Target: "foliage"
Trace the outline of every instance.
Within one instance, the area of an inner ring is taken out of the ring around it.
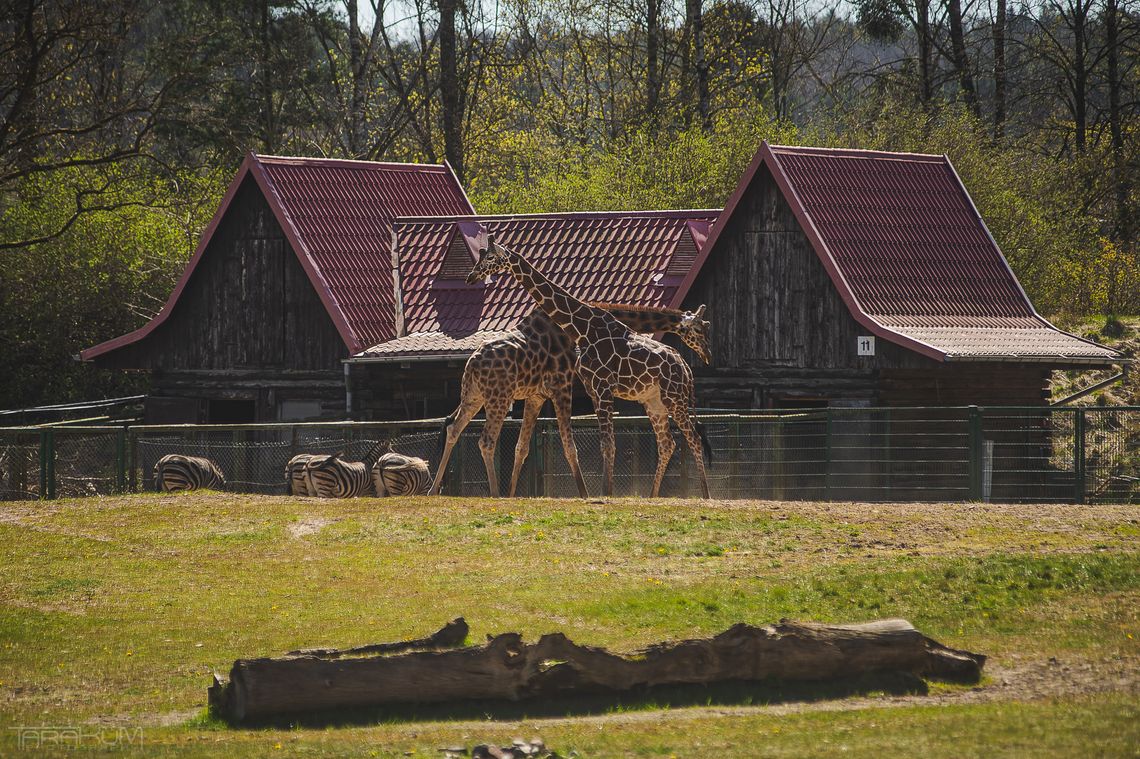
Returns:
[[[103,199],[113,201],[111,209],[80,215],[68,229],[51,242],[28,247],[19,254],[0,255],[0,344],[4,345],[4,371],[0,372],[0,406],[20,407],[69,399],[111,397],[140,390],[143,378],[90,370],[74,360],[80,350],[136,327],[158,311],[197,242],[199,231],[213,212],[223,177],[186,172],[175,186],[158,177],[127,174],[113,167],[69,169],[64,173],[34,175],[25,179],[10,197],[13,202],[2,210],[0,223],[5,229],[31,233],[71,213],[70,183],[109,182],[115,189]]]
[[[23,325],[19,346],[51,344],[53,360],[13,350],[23,385],[0,384],[0,407],[111,391],[103,379],[80,380],[66,353],[140,325],[156,311],[244,151],[438,163],[450,155],[479,210],[489,212],[721,206],[761,139],[779,142],[948,153],[1038,310],[1079,314],[1140,311],[1140,13],[1120,1],[1037,0],[1016,6],[1000,0],[991,6],[922,0],[863,0],[835,9],[802,0],[647,0],[646,4],[579,0],[506,0],[501,4],[339,0],[173,0],[161,3],[12,0],[0,42],[0,253],[5,280],[0,323]],[[454,76],[445,94],[439,25],[440,7],[455,11]],[[98,276],[74,276],[66,298],[35,279],[49,260],[63,272],[106,271]],[[93,319],[84,304],[118,302],[133,306]],[[145,248],[149,263],[125,263]],[[155,235],[161,219],[172,220],[169,232]],[[36,323],[58,309],[49,326]]]

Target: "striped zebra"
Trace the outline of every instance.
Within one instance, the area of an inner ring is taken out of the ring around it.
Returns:
[[[190,491],[203,488],[220,489],[225,486],[225,479],[220,469],[210,459],[174,454],[169,454],[159,459],[154,468],[154,483],[156,489],[165,492]]]
[[[317,464],[328,459],[330,455],[316,454],[299,454],[289,459],[285,466],[284,475],[287,495],[315,496],[316,492],[311,488],[307,471],[307,465],[311,463]]]
[[[412,457],[390,451],[381,456],[373,468],[372,475],[377,497],[398,496],[427,495],[430,489],[432,478],[426,461],[420,458]]]
[[[330,456],[313,456],[305,465],[304,471],[308,490],[307,495],[328,498],[349,498],[370,495],[370,490],[373,486],[372,471],[387,443],[377,442],[365,455],[360,462],[347,462],[340,459],[341,453]]]

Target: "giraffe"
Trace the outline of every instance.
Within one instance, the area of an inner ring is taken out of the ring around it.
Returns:
[[[481,250],[479,260],[467,278],[467,283],[474,283],[496,273],[508,272],[525,288],[555,325],[562,329],[577,351],[576,371],[594,404],[600,431],[605,493],[612,496],[614,454],[613,403],[614,397],[641,402],[654,430],[658,448],[658,460],[652,496],[658,496],[666,467],[675,447],[669,428],[669,417],[673,418],[691,449],[700,475],[704,499],[710,497],[698,431],[688,411],[695,394],[691,369],[675,350],[653,339],[636,333],[604,309],[581,301],[547,278],[519,254],[495,243],[492,235],[488,235],[486,248]]]
[[[516,447],[508,496],[514,497],[520,473],[528,455],[530,442],[539,412],[547,399],[553,402],[564,453],[573,474],[580,497],[588,497],[586,486],[579,466],[570,424],[575,360],[574,347],[565,333],[554,324],[546,313],[537,307],[506,335],[486,341],[469,359],[463,374],[460,406],[447,418],[444,448],[431,492],[438,494],[453,447],[464,429],[480,408],[486,409],[486,420],[480,442],[491,496],[499,496],[498,478],[494,457],[503,422],[515,399],[524,399],[524,413]],[[664,331],[674,332],[708,364],[710,358],[708,324],[703,318],[704,305],[694,313],[672,309],[608,304],[593,304],[609,312],[635,332],[654,333]]]

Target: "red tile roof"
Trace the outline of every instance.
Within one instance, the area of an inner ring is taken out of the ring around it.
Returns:
[[[143,338],[168,318],[244,178],[252,174],[350,352],[354,352],[395,335],[391,248],[392,221],[398,216],[417,214],[473,214],[474,210],[449,166],[251,155],[244,161],[175,288],[159,315],[139,329],[81,352],[84,361]]]
[[[1057,330],[1035,311],[946,156],[852,150],[773,146],[762,144],[671,305],[678,306],[761,166],[766,164],[853,317],[872,333],[937,360],[1009,359],[1109,363],[1120,356],[1107,348]]]
[[[396,226],[403,327],[400,340],[370,347],[362,356],[419,355],[467,350],[473,332],[500,333],[512,328],[535,307],[533,299],[511,277],[501,276],[486,284],[467,285],[461,278],[443,276],[448,271],[470,272],[488,231],[501,243],[529,258],[548,276],[586,301],[665,305],[674,298],[681,277],[666,273],[676,253],[682,256],[702,242],[719,212],[715,210],[683,211],[611,212],[397,219]],[[449,257],[459,256],[458,266],[444,266]],[[685,270],[694,257],[685,259]]]

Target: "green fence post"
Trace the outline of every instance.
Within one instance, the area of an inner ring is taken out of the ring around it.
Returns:
[[[127,455],[128,465],[128,488],[131,493],[138,492],[137,469],[137,432],[132,428],[128,428],[128,451]]]
[[[825,431],[826,459],[824,500],[831,501],[831,491],[832,457],[833,414],[832,410],[829,406],[826,410],[826,433]]]
[[[48,497],[48,467],[47,463],[48,457],[49,438],[48,437],[49,433],[47,429],[41,429],[39,436],[39,496],[42,500]]]
[[[983,483],[984,449],[982,418],[981,408],[971,405],[968,412],[969,442],[969,499],[973,501],[981,501],[983,497]]]
[[[56,498],[54,429],[42,429],[40,439],[40,490],[41,498],[52,499]]]
[[[124,491],[126,483],[126,428],[118,428],[116,435],[116,476],[115,493],[121,493]]]
[[[732,438],[732,443],[733,447],[731,455],[729,481],[730,494],[733,487],[740,488],[739,479],[739,465],[741,456],[740,423],[740,414],[735,414],[731,423]]]
[[[542,453],[542,447],[538,444],[543,432],[543,420],[539,418],[532,429],[532,434],[529,444],[528,460],[531,464],[528,478],[529,484],[529,496],[533,497],[538,495],[538,483],[545,464]]]
[[[1074,503],[1081,504],[1085,502],[1086,480],[1085,433],[1086,412],[1084,408],[1077,408],[1074,412],[1074,443],[1073,447],[1074,487]]]

